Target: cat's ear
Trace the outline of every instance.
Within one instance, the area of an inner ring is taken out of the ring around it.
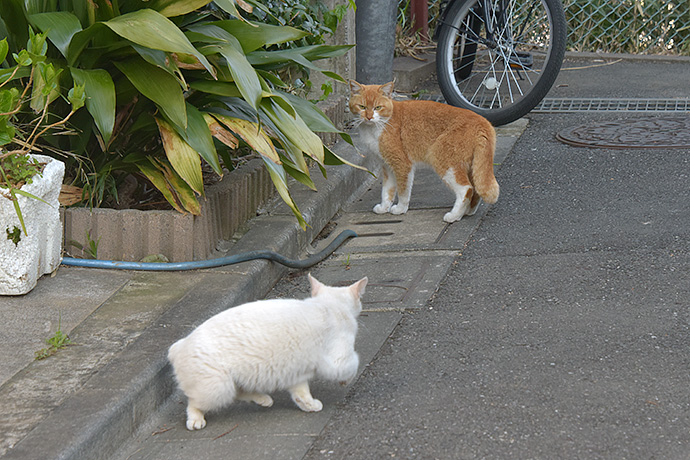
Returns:
[[[394,85],[394,81],[391,81],[381,86],[380,90],[381,90],[382,94],[389,98],[391,98],[393,94]]]
[[[363,85],[362,85],[354,80],[350,79],[351,80],[348,80],[350,87],[351,93],[354,95],[359,95],[363,89]]]
[[[363,295],[365,291],[366,286],[368,282],[368,277],[365,277],[360,280],[349,287],[350,290],[353,296],[357,298],[361,298]]]
[[[308,275],[308,279],[310,283],[311,287],[311,297],[315,297],[324,285],[315,278],[309,273]]]

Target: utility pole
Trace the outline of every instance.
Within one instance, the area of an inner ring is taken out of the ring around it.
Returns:
[[[363,84],[382,84],[393,80],[393,61],[395,45],[395,28],[396,24],[397,0],[356,0],[356,77],[357,81]]]

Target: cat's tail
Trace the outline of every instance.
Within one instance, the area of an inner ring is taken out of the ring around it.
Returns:
[[[476,191],[486,203],[493,204],[498,200],[500,188],[493,171],[493,162],[496,143],[495,133],[492,127],[490,132],[483,132],[481,131],[477,134],[479,138],[475,146],[472,163],[472,181]]]

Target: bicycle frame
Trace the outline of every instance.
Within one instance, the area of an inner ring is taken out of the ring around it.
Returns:
[[[482,17],[487,28],[487,38],[482,40],[482,44],[492,47],[495,47],[496,40],[494,38],[495,31],[493,25],[505,24],[505,12],[507,9],[507,0],[499,0],[498,7],[494,10],[491,4],[491,0],[481,0],[481,9],[479,13]],[[449,0],[441,2],[441,10],[440,17],[433,34],[432,38],[437,40],[442,26],[448,24],[445,22],[447,14],[451,7],[457,0]],[[495,11],[497,20],[492,22],[486,15],[486,11]],[[510,34],[512,31],[508,31]]]

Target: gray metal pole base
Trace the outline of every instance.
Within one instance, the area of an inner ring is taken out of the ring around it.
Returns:
[[[382,84],[393,80],[393,62],[395,42],[396,13],[398,4],[397,0],[357,0],[356,5],[356,77],[357,81],[363,84]]]

